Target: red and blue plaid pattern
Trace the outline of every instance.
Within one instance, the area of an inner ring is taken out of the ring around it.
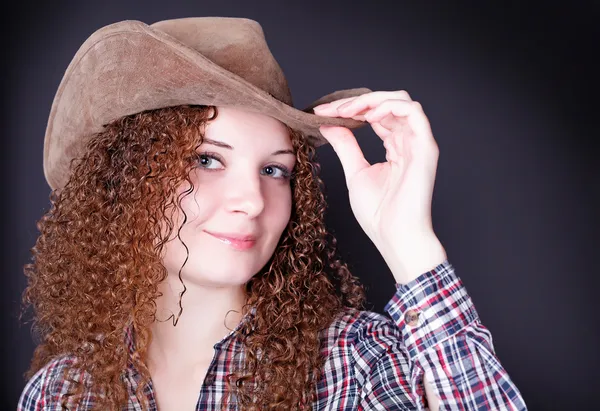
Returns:
[[[318,399],[313,406],[313,410],[428,410],[423,381],[425,375],[439,400],[441,410],[527,410],[523,398],[494,353],[491,332],[481,324],[476,310],[461,280],[456,275],[453,267],[447,260],[408,284],[396,286],[396,292],[385,308],[389,316],[367,311],[348,310],[333,322],[323,333],[324,345],[323,354],[327,360],[317,387]],[[62,379],[62,370],[73,362],[71,357],[60,357],[49,363],[27,382],[18,405],[18,411],[60,410],[60,398],[67,390],[69,384]],[[199,394],[196,410],[218,410],[225,387],[225,377],[233,365],[241,364],[244,358],[243,345],[233,337],[233,331],[215,346],[215,355]],[[133,368],[123,372],[131,395],[126,411],[142,410],[134,394],[137,384],[137,374]],[[157,410],[151,384],[144,389],[152,410]],[[90,394],[77,410],[87,410],[93,408],[94,400]],[[133,344],[133,336],[127,335],[127,344]]]

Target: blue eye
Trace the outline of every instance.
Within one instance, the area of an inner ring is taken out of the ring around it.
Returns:
[[[288,168],[282,165],[271,164],[266,166],[261,170],[261,174],[264,175],[271,176],[275,179],[280,179],[287,180],[292,178],[293,174]],[[200,154],[198,162],[201,167],[208,170],[217,170],[221,167],[218,166],[212,167],[215,163],[215,162],[223,166],[222,161],[215,153],[210,153],[206,152]]]
[[[199,162],[203,168],[206,168],[211,169],[211,168],[207,166],[210,165],[214,162],[221,163],[219,159],[212,155],[211,155],[204,153],[199,156]]]

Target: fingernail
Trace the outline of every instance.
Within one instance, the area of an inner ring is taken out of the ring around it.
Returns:
[[[314,107],[313,106],[313,111],[320,110],[325,108],[330,105],[330,103],[326,103],[324,104],[318,105]]]

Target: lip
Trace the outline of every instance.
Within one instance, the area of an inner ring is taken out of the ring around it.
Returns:
[[[238,250],[246,250],[251,248],[255,245],[256,241],[256,237],[252,235],[248,235],[228,233],[217,233],[204,230],[205,232],[218,239],[223,243],[228,245]]]
[[[256,241],[256,237],[254,235],[250,235],[234,233],[225,233],[213,232],[205,230],[207,233],[218,238],[229,239],[227,240],[244,241]]]

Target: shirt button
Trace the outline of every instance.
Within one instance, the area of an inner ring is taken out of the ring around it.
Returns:
[[[213,384],[215,380],[215,375],[212,373],[210,373],[205,377],[204,384],[208,386]]]
[[[416,310],[412,309],[409,309],[405,314],[405,321],[407,325],[413,327],[417,325],[418,323],[420,312]]]

